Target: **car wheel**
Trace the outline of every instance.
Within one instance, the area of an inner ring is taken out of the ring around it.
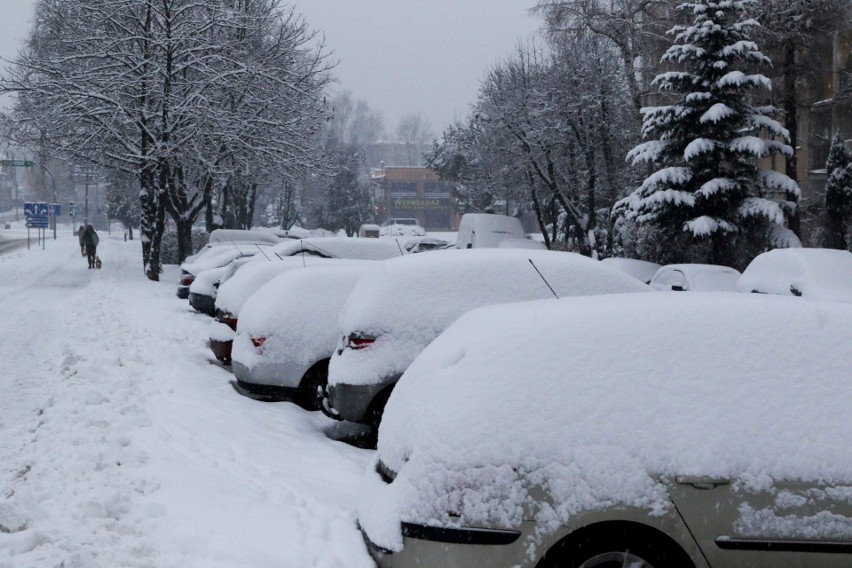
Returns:
[[[695,568],[693,564],[684,551],[666,536],[653,529],[634,523],[623,523],[619,522],[583,529],[570,535],[547,552],[535,568]]]
[[[301,381],[299,387],[295,402],[304,409],[312,411],[321,409],[321,402],[318,391],[322,387],[326,387],[328,380],[328,372],[329,358],[316,363],[306,372]]]

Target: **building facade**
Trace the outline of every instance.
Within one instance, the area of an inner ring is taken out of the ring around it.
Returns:
[[[430,231],[448,231],[457,229],[459,218],[455,209],[454,185],[450,182],[441,180],[435,172],[426,167],[400,167],[395,166],[372,170],[372,180],[374,185],[377,210],[377,220],[381,222],[390,218],[416,218],[420,226]]]

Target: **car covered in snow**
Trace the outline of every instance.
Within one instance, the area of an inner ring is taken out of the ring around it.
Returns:
[[[226,244],[205,249],[192,260],[184,262],[180,267],[181,272],[177,292],[177,296],[182,299],[188,299],[190,294],[190,287],[201,272],[208,270],[225,266],[235,259],[255,255],[260,250],[271,245],[254,244],[238,246],[234,244]]]
[[[630,275],[647,284],[649,284],[657,272],[662,266],[657,263],[637,259],[617,257],[608,257],[601,261]]]
[[[852,303],[852,253],[842,250],[811,248],[772,249],[755,257],[743,273],[737,284],[737,289],[742,292],[789,295],[825,300],[848,302]]]
[[[427,231],[421,226],[416,218],[390,218],[383,222],[380,227],[380,236],[393,237],[409,237],[424,236]]]
[[[412,255],[383,262],[361,279],[345,305],[340,318],[340,345],[330,361],[328,394],[324,409],[331,417],[373,425],[378,425],[385,404],[398,378],[419,353],[461,314],[474,308],[493,304],[564,296],[649,291],[648,287],[622,272],[580,255],[566,252],[500,249],[476,249],[472,250],[450,250],[437,254]]]
[[[438,250],[447,249],[448,243],[446,240],[430,237],[418,237],[408,239],[403,246],[408,253],[417,253]]]
[[[660,291],[700,291],[705,292],[716,291],[720,292],[724,291],[731,292],[736,291],[737,283],[741,273],[733,268],[721,265],[703,264],[671,264],[660,267],[654,275],[650,283],[651,288]]]
[[[294,267],[311,266],[325,259],[381,260],[403,255],[405,250],[394,240],[361,239],[332,237],[328,238],[320,237],[289,241],[273,248],[264,258],[258,257],[254,259],[243,268],[236,266],[222,274],[215,295],[215,317],[218,324],[211,327],[210,345],[216,358],[225,364],[229,363],[234,331],[237,327],[241,307],[248,298],[275,276]]]
[[[273,245],[281,242],[282,236],[278,234],[272,229],[258,228],[250,230],[226,229],[215,229],[209,234],[207,244],[194,254],[186,258],[185,263],[193,262],[202,254],[212,248],[220,246],[240,246],[244,247],[256,244],[265,245]]]
[[[379,567],[407,568],[416,566],[708,568],[848,568],[852,552],[852,394],[852,306],[772,296],[748,297],[742,294],[708,293],[598,296],[491,306],[464,315],[427,347],[405,372],[389,401],[379,433],[377,455],[359,490],[358,521]]]
[[[511,243],[526,240],[526,235],[520,220],[514,217],[504,215],[485,213],[467,213],[462,216],[459,226],[456,245],[459,249],[482,248],[497,248],[504,239],[512,239]]]
[[[290,270],[277,276],[264,285],[245,302],[233,342],[233,370],[239,387],[251,395],[274,400],[292,400],[309,409],[319,409],[317,391],[327,383],[328,362],[337,343],[337,322],[342,306],[360,278],[374,261],[328,260],[323,264],[304,269]]]

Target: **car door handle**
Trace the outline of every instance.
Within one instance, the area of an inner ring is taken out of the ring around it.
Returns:
[[[681,485],[690,485],[697,489],[704,490],[709,490],[717,488],[717,487],[730,484],[730,480],[726,479],[708,477],[692,476],[677,476],[675,482]]]

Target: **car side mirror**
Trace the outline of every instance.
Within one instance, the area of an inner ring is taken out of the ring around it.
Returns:
[[[671,286],[671,290],[674,291],[678,291],[680,292],[685,291],[685,287],[681,284],[674,284]]]
[[[472,247],[472,243],[468,243],[466,246],[467,249],[471,249]]]

